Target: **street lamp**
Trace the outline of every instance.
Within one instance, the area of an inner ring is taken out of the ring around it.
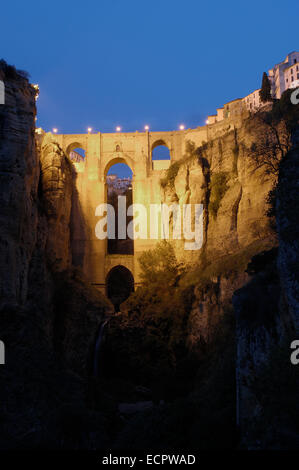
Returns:
[[[120,132],[121,131],[121,127],[119,126],[117,126],[116,129],[117,132]]]
[[[179,127],[180,130],[184,130],[185,129],[185,125],[181,124]]]
[[[58,129],[56,128],[54,128],[52,129],[53,133],[57,133],[58,131]]]

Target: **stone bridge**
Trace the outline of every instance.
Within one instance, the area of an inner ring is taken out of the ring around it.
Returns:
[[[133,175],[132,187],[134,204],[142,204],[148,208],[150,204],[161,204],[161,196],[160,179],[165,169],[172,163],[183,158],[186,141],[191,140],[198,146],[207,140],[208,127],[206,126],[187,130],[168,132],[98,133],[78,134],[56,134],[55,138],[67,155],[76,148],[82,148],[85,152],[84,162],[74,163],[76,170],[76,192],[73,204],[75,215],[72,237],[73,243],[74,263],[81,266],[89,280],[101,290],[105,291],[107,275],[113,267],[121,265],[130,270],[134,278],[135,284],[140,282],[138,258],[143,251],[152,248],[157,240],[134,239],[134,255],[109,255],[107,249],[107,240],[98,240],[95,235],[95,227],[100,218],[95,216],[96,206],[107,201],[107,194],[106,175],[112,165],[122,162],[128,165],[132,171]],[[171,160],[152,160],[152,151],[160,144],[169,148]]]

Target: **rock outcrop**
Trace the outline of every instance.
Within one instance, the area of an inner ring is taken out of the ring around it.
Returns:
[[[237,362],[236,366],[238,398],[237,402],[238,422],[240,428],[242,446],[253,449],[297,449],[299,444],[298,421],[299,414],[298,401],[299,377],[296,368],[290,361],[291,351],[290,346],[293,340],[298,339],[299,298],[298,221],[298,174],[299,152],[294,135],[294,147],[281,162],[276,193],[276,217],[279,242],[278,253],[272,251],[271,257],[265,253],[255,259],[256,268],[251,281],[234,294],[234,303],[237,325],[236,335],[237,347]]]
[[[166,202],[175,201],[182,203],[204,204],[204,246],[200,254],[204,253],[205,259],[209,262],[213,262],[218,258],[234,254],[251,245],[256,244],[256,253],[266,246],[271,247],[274,242],[274,236],[269,223],[269,218],[266,214],[267,208],[267,197],[277,178],[274,174],[269,174],[264,166],[257,165],[252,155],[252,147],[255,143],[257,133],[261,131],[262,124],[256,118],[252,117],[244,120],[240,127],[227,131],[224,126],[222,134],[218,133],[217,138],[212,138],[206,144],[197,149],[191,144],[191,150],[187,150],[185,159],[175,164],[179,166],[175,178],[166,187],[162,196]],[[178,254],[183,253],[184,257],[189,256],[190,262],[198,263],[198,253],[194,252],[190,254],[178,249]]]
[[[86,283],[78,267],[74,268],[72,264],[71,225],[71,210],[73,187],[72,165],[50,136],[44,136],[41,147],[35,132],[35,99],[37,91],[29,82],[25,75],[2,61],[0,65],[0,77],[5,83],[5,104],[0,106],[0,223],[0,338],[5,343],[6,365],[1,367],[0,410],[0,419],[1,448],[59,447],[72,444],[68,436],[72,432],[72,428],[77,426],[76,446],[92,446],[91,440],[87,443],[88,426],[100,433],[99,442],[104,436],[100,416],[96,425],[86,406],[86,381],[92,366],[92,356],[98,328],[109,304],[99,292]],[[84,430],[79,427],[83,419],[89,424]]]
[[[0,79],[5,80],[5,105],[0,105],[0,165],[1,191],[0,195],[1,203],[0,220],[1,224],[0,243],[0,281],[1,303],[24,303],[28,293],[28,280],[30,263],[36,242],[38,219],[37,194],[39,178],[39,160],[35,145],[35,100],[36,90],[29,84],[27,79],[18,74],[12,67],[1,65],[0,70]]]
[[[57,271],[62,271],[70,268],[72,259],[70,231],[70,224],[73,183],[73,174],[74,170],[72,164],[49,133],[44,136],[41,143],[40,154],[41,177],[40,180],[43,206],[48,222],[48,229],[46,251],[47,257],[52,267]]]

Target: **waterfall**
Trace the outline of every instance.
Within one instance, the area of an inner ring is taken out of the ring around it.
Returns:
[[[105,325],[107,324],[110,319],[108,317],[107,319],[103,321],[99,329],[99,330],[96,342],[94,356],[93,375],[96,377],[98,377],[99,371],[99,354],[102,341],[104,332]]]

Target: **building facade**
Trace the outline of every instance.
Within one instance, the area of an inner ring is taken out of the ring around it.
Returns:
[[[283,92],[291,88],[295,88],[299,87],[299,52],[294,51],[287,55],[284,61],[275,65],[272,69],[269,70],[268,75],[271,85],[271,93],[273,98],[280,99]],[[233,108],[234,112],[236,112],[237,108],[241,107],[251,112],[257,111],[263,104],[260,98],[260,89],[258,89],[243,98],[225,104],[223,108],[217,108],[217,114],[208,116],[206,123],[211,124],[222,121],[224,119],[230,116],[231,110],[231,103],[234,103]]]
[[[299,52],[294,51],[287,55],[284,61],[275,65],[272,69],[269,70],[268,76],[271,83],[272,91],[272,96],[277,99],[280,99],[283,92],[288,89],[296,87],[296,80],[299,85],[299,79],[297,74],[299,73],[298,67],[299,61]]]

